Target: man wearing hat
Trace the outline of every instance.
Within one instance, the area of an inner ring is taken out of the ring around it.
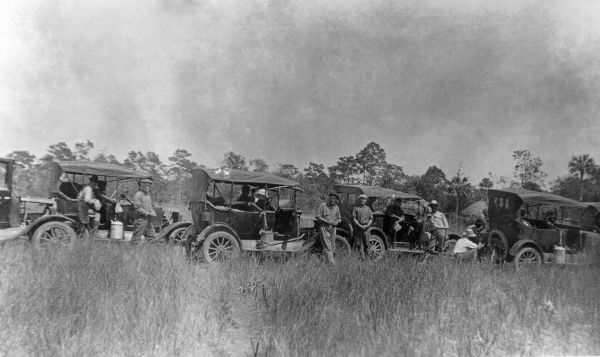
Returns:
[[[458,259],[463,260],[474,260],[477,258],[477,254],[478,250],[482,248],[484,244],[480,243],[476,244],[473,240],[477,240],[478,236],[474,232],[472,228],[467,228],[463,233],[461,238],[455,244],[453,252]]]
[[[263,188],[264,189],[259,189],[256,193],[256,200],[255,204],[262,209],[266,211],[274,211],[274,209],[270,204],[270,199],[265,189]]]
[[[151,221],[153,217],[157,217],[153,207],[150,195],[150,191],[153,184],[153,181],[149,179],[142,179],[140,183],[140,190],[133,196],[133,204],[135,211],[134,229],[132,237],[132,242],[137,242],[141,241],[142,233],[147,240],[156,238],[156,233]]]
[[[98,230],[100,219],[100,214],[101,204],[99,200],[95,196],[93,191],[97,189],[99,180],[98,176],[92,174],[89,179],[88,183],[78,194],[77,198],[85,202],[88,210],[88,216],[89,220],[87,224],[85,224],[87,230],[90,238],[94,238]]]
[[[320,237],[324,254],[330,264],[335,264],[334,256],[333,255],[335,251],[335,245],[336,227],[341,221],[341,215],[338,207],[336,203],[339,198],[338,194],[330,193],[326,202],[321,204],[317,211],[316,218],[320,223]]]
[[[366,204],[368,198],[366,194],[362,194],[358,196],[357,205],[353,208],[352,215],[352,221],[356,228],[354,235],[356,240],[359,245],[360,252],[361,258],[365,259],[365,253],[368,249],[367,232],[366,232],[373,222],[373,215],[371,209]]]
[[[438,211],[438,202],[433,199],[429,205],[432,211],[430,215],[431,230],[428,232],[431,233],[431,238],[437,240],[437,249],[440,253],[443,249],[446,238],[447,232],[449,228],[448,222],[446,217],[443,212]]]

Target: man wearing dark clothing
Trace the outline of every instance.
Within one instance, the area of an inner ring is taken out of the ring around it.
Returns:
[[[396,240],[397,233],[399,239],[402,235],[403,231],[403,226],[399,223],[404,221],[404,213],[401,207],[401,198],[395,198],[393,205],[389,205],[386,209],[384,216],[383,228],[385,232],[391,236]],[[398,232],[402,232],[399,235]]]
[[[251,194],[250,186],[246,185],[243,185],[242,187],[242,191],[241,195],[237,198],[237,201],[242,202],[254,202],[254,199]]]

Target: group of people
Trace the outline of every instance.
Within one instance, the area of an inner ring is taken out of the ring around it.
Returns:
[[[134,226],[131,242],[140,242],[143,236],[148,240],[155,239],[157,236],[151,219],[156,216],[150,195],[151,189],[153,185],[153,181],[149,179],[141,179],[139,189],[134,196],[132,202],[135,213]],[[86,186],[78,193],[77,199],[87,206],[87,223],[84,223],[91,239],[96,236],[100,224],[101,212],[103,206],[102,202],[116,204],[116,200],[105,195],[106,181],[100,181],[97,175],[91,175]]]
[[[429,204],[424,220],[415,222],[407,222],[402,207],[402,198],[397,197],[392,204],[388,205],[384,213],[383,230],[395,241],[407,236],[416,238],[425,250],[435,250],[442,252],[449,227],[447,217],[438,209],[439,205],[436,200],[432,200]],[[320,222],[320,235],[324,253],[329,263],[336,264],[334,259],[336,228],[340,223],[342,218],[337,203],[339,196],[335,193],[330,193],[326,201],[320,205],[315,218]],[[362,194],[357,197],[357,202],[352,212],[352,221],[354,236],[362,259],[368,254],[369,243],[368,238],[368,231],[374,222],[373,212],[367,204],[368,195]],[[469,259],[477,256],[477,252],[483,245],[476,243],[478,236],[472,228],[467,228],[460,239],[456,243],[453,252],[459,259]],[[421,232],[416,225],[422,224]]]

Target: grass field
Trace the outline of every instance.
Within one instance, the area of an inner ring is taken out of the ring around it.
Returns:
[[[460,263],[448,258],[416,259],[390,257],[382,262],[361,262],[352,256],[338,261],[336,267],[328,266],[315,256],[260,258],[247,256],[222,265],[188,264],[178,248],[156,245],[132,246],[104,243],[80,244],[72,251],[34,252],[25,242],[9,242],[0,247],[0,355],[53,355],[76,356],[102,355],[153,356],[420,356],[549,355],[600,354],[600,267],[551,266],[520,273],[508,267]]]

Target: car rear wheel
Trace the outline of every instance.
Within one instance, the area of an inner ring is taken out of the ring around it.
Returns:
[[[348,241],[344,237],[336,235],[335,238],[335,254],[338,255],[349,255],[351,252],[351,247]]]
[[[70,248],[74,246],[77,236],[73,228],[65,223],[57,221],[51,221],[43,224],[36,229],[32,237],[32,242],[35,248],[44,248],[53,246],[58,247],[66,247]]]
[[[508,254],[508,241],[505,234],[499,230],[493,230],[489,233],[488,240],[488,246],[492,257],[494,262],[502,262],[507,258]]]
[[[519,250],[514,259],[515,265],[518,270],[528,267],[536,267],[541,266],[542,262],[541,254],[535,249],[531,247],[526,247]]]
[[[202,256],[208,263],[217,262],[222,262],[229,259],[234,259],[238,257],[240,252],[240,247],[238,242],[232,234],[223,231],[219,231],[210,234],[202,243]]]
[[[383,239],[377,235],[371,234],[368,238],[367,257],[371,260],[380,260],[384,257],[386,248]]]
[[[185,233],[188,228],[188,226],[184,226],[176,229],[171,232],[167,237],[167,243],[171,245],[184,246],[186,237]]]

